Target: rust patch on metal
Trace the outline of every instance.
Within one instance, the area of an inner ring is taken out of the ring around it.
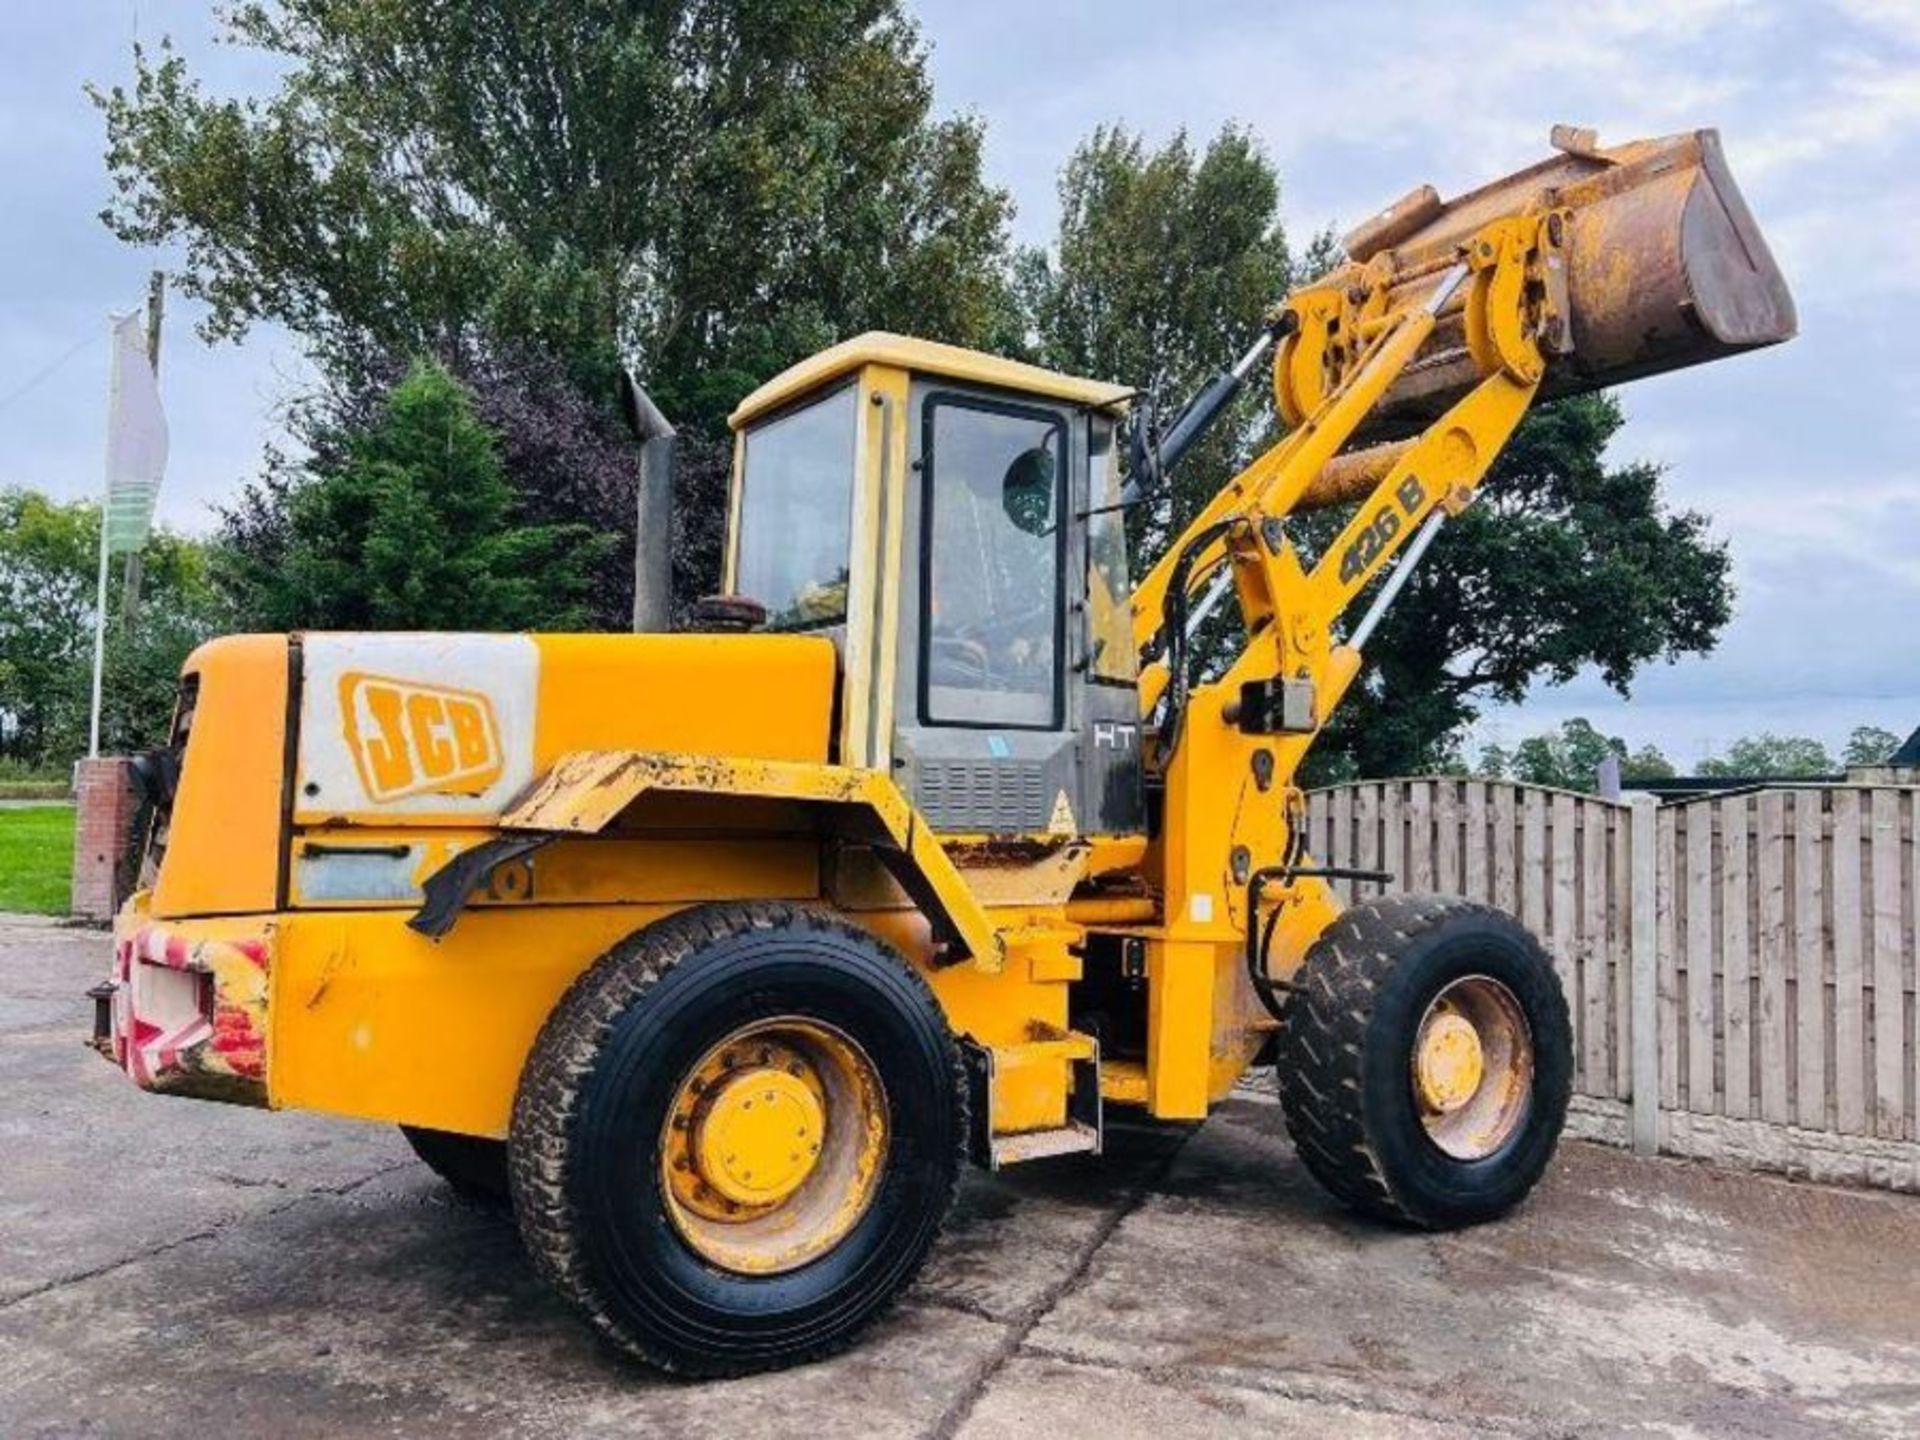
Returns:
[[[1070,846],[1086,849],[1085,843],[1066,836],[1046,837],[1020,837],[1016,836],[954,841],[948,845],[948,852],[957,866],[967,869],[998,868],[1015,868],[1039,862]]]

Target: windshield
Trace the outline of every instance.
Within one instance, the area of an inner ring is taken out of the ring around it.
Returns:
[[[855,462],[856,390],[849,384],[830,395],[748,429],[744,439],[735,591],[764,605],[771,630],[795,630],[845,622]]]

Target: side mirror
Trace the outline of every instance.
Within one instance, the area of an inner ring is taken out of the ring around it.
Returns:
[[[1055,455],[1050,447],[1042,445],[1024,451],[1009,464],[1002,481],[1002,509],[1016,528],[1031,535],[1043,536],[1052,532],[1055,523],[1054,508],[1057,484]]]

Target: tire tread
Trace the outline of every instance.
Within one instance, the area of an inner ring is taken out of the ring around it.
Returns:
[[[623,1014],[674,969],[713,944],[753,930],[800,928],[837,933],[886,949],[872,934],[803,903],[760,902],[701,905],[674,914],[616,944],[576,978],[550,1015],[529,1058],[514,1100],[509,1166],[513,1203],[522,1238],[537,1273],[583,1314],[598,1333],[618,1349],[659,1371],[701,1377],[733,1376],[768,1368],[768,1362],[721,1357],[701,1358],[659,1348],[625,1326],[593,1284],[587,1269],[576,1210],[568,1192],[569,1144],[582,1093],[611,1030]],[[958,1152],[934,1235],[888,1297],[854,1324],[781,1355],[779,1365],[810,1363],[844,1350],[916,1280],[956,1198],[965,1161],[967,1085],[959,1049],[948,1033],[946,1048],[954,1082]],[[938,1001],[920,973],[901,959],[900,974],[938,1014]]]
[[[1365,1042],[1375,996],[1392,981],[1406,947],[1437,928],[1475,914],[1512,921],[1501,911],[1460,897],[1422,894],[1386,896],[1351,907],[1330,924],[1308,952],[1285,1012],[1276,1051],[1282,1109],[1301,1162],[1326,1190],[1355,1210],[1382,1220],[1423,1228],[1439,1228],[1443,1222],[1417,1209],[1395,1188],[1368,1133],[1361,1100],[1365,1085]]]

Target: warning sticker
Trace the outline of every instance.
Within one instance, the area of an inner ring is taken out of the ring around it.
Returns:
[[[1060,789],[1057,794],[1046,833],[1058,835],[1072,835],[1077,833],[1077,825],[1066,790]]]

